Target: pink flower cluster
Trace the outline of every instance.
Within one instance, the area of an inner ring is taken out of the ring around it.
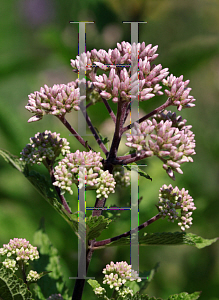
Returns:
[[[193,103],[196,99],[195,100],[193,96],[189,95],[191,88],[186,87],[189,84],[190,80],[183,81],[183,75],[182,75],[178,78],[174,76],[171,73],[171,75],[166,78],[168,79],[164,79],[163,78],[162,83],[169,88],[171,89],[169,90],[165,89],[165,94],[172,99],[172,105],[175,105],[180,112],[182,108],[186,108],[193,107],[196,105]]]
[[[113,193],[115,192],[114,188],[116,183],[112,175],[108,171],[104,171],[101,169],[103,166],[101,161],[104,159],[100,156],[100,152],[96,153],[91,150],[88,152],[81,152],[78,150],[74,153],[67,154],[65,158],[61,160],[55,168],[54,176],[56,180],[53,184],[57,186],[61,189],[61,193],[64,194],[66,190],[71,194],[73,194],[71,187],[73,183],[79,184],[78,187],[80,188],[86,184],[86,188],[92,187],[90,188],[96,189],[97,197],[104,197],[108,198],[109,193]]]
[[[158,84],[163,81],[162,80],[166,78],[169,73],[168,68],[162,69],[162,65],[152,65],[151,63],[158,55],[156,53],[158,46],[152,47],[151,43],[145,47],[145,42],[131,45],[132,44],[123,41],[121,44],[117,43],[117,48],[108,50],[108,52],[102,49],[98,51],[95,49],[90,52],[83,53],[74,60],[71,60],[71,65],[75,71],[82,71],[86,72],[86,76],[91,79],[94,85],[99,91],[100,95],[107,100],[112,99],[113,102],[124,101],[130,101],[130,99],[138,99],[138,91],[139,93],[139,101],[148,100],[156,95],[162,95],[161,88],[163,87]],[[96,73],[98,68],[99,68],[105,71],[110,70],[109,77],[105,74],[97,76]]]
[[[136,280],[138,282],[142,281],[141,280],[140,276],[139,278],[137,272],[131,269],[132,266],[130,264],[129,266],[127,262],[119,262],[113,263],[111,260],[111,263],[105,266],[107,267],[103,269],[102,273],[105,274],[104,281],[103,279],[103,284],[108,284],[112,290],[112,288],[114,288],[118,291],[120,287],[126,283],[126,281],[132,281]]]
[[[76,112],[80,109],[79,105],[81,100],[83,100],[86,96],[80,97],[80,90],[75,82],[71,82],[67,84],[56,84],[51,87],[44,85],[44,87],[41,87],[39,93],[37,90],[29,95],[29,99],[27,104],[25,108],[35,115],[29,119],[28,122],[38,121],[46,114],[50,114],[58,116],[63,116],[67,113],[71,112],[73,108]]]
[[[134,148],[138,151],[136,152],[144,153],[147,158],[154,155],[161,159],[163,163],[163,167],[171,178],[175,179],[174,175],[174,171],[182,174],[183,172],[180,167],[182,163],[188,162],[192,162],[193,160],[191,156],[195,154],[195,144],[194,135],[192,131],[190,130],[192,126],[185,126],[186,120],[182,121],[181,117],[176,118],[176,114],[166,111],[156,116],[151,121],[147,120],[139,124],[135,122],[135,126],[133,129],[133,134],[127,133],[127,141],[126,146]]]
[[[3,255],[7,255],[7,257],[11,257],[15,258],[16,261],[20,261],[21,260],[27,265],[29,264],[29,260],[33,261],[34,260],[39,258],[39,252],[37,251],[37,247],[33,247],[26,239],[18,238],[14,238],[13,240],[11,239],[9,243],[3,245],[3,248],[0,248],[0,255],[5,256]]]
[[[164,185],[160,188],[159,192],[159,196],[158,209],[163,219],[168,216],[168,221],[174,222],[175,220],[178,221],[178,227],[179,225],[182,231],[189,228],[191,227],[193,218],[191,216],[193,212],[196,208],[194,205],[193,199],[184,188],[180,191],[178,187],[173,188],[172,185],[166,186],[168,185]],[[180,215],[179,213],[177,210],[180,210]]]

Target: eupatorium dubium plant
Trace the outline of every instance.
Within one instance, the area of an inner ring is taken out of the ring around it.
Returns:
[[[86,273],[93,254],[100,248],[121,244],[130,246],[130,236],[139,231],[139,245],[160,244],[188,244],[201,248],[212,243],[217,240],[205,240],[193,234],[184,232],[192,225],[192,213],[196,208],[192,198],[187,190],[164,184],[157,193],[158,200],[154,199],[154,204],[158,210],[157,214],[137,227],[120,235],[103,240],[96,239],[112,220],[103,209],[107,207],[107,199],[112,193],[116,193],[118,184],[125,189],[131,185],[132,167],[142,160],[155,156],[161,160],[163,168],[169,177],[175,180],[175,173],[183,174],[182,165],[187,162],[194,162],[192,157],[195,153],[195,140],[191,125],[187,125],[186,120],[167,109],[174,105],[179,110],[195,107],[194,98],[190,94],[189,80],[184,81],[182,76],[176,77],[160,64],[156,65],[157,51],[158,46],[153,47],[144,43],[132,44],[124,42],[117,44],[117,48],[106,51],[102,49],[89,51],[78,56],[70,62],[74,72],[86,75],[86,79],[76,80],[66,84],[56,84],[52,87],[45,86],[30,94],[26,108],[32,115],[28,122],[35,122],[41,120],[45,115],[50,114],[57,117],[80,143],[82,148],[72,153],[68,141],[55,132],[48,131],[36,133],[22,151],[19,159],[5,151],[1,150],[1,155],[21,172],[38,189],[41,194],[69,224],[80,239],[83,235],[78,230],[78,219],[63,196],[68,193],[77,200],[77,195],[73,195],[72,185],[76,185],[78,189],[95,190],[96,194],[96,200],[92,214],[86,221],[87,236],[85,241],[86,255]],[[94,297],[109,299],[107,293],[112,290],[111,299],[153,299],[144,294],[145,287],[151,279],[141,280],[141,275],[136,273],[127,262],[111,262],[103,271],[104,275],[103,284],[109,284],[108,291],[95,280],[88,281],[94,292]],[[89,116],[89,106],[103,104],[114,122],[112,142],[107,149],[108,138],[103,138],[94,126],[95,120],[91,120]],[[65,117],[67,113],[75,114],[80,109],[87,124],[97,143],[97,147],[93,149],[89,144],[69,123]],[[131,121],[129,125],[125,125],[126,121],[132,110],[134,102],[153,101],[155,106],[160,95],[166,95],[165,102],[138,120]],[[159,219],[165,218],[172,222],[176,221],[181,231],[172,233],[140,234],[142,229]],[[51,295],[43,295],[43,278],[38,281],[37,275],[32,272],[27,277],[23,268],[23,279],[27,284],[27,278],[36,278],[37,286],[33,291],[38,299],[69,299],[69,294],[58,285]],[[75,283],[72,300],[82,299],[86,278],[77,278]],[[28,166],[42,163],[47,168],[51,181],[46,180],[41,174],[31,171]],[[123,135],[127,138],[125,145],[131,150],[122,156],[118,156],[118,149]],[[168,299],[178,299],[185,296],[189,299],[197,299],[201,292],[196,292],[192,294],[182,293],[178,295],[173,295]],[[2,266],[14,271],[17,262],[7,258]],[[17,250],[5,245],[0,251],[1,255],[15,254]],[[138,173],[146,179],[151,179],[149,175],[138,168]],[[86,96],[80,94],[82,84],[86,85]],[[111,101],[117,104],[116,112],[111,109]],[[26,256],[20,256],[19,260],[24,261]],[[135,286],[128,283],[135,281]]]

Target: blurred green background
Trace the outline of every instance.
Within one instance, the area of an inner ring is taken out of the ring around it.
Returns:
[[[1,3],[0,36],[0,146],[17,156],[22,149],[37,132],[47,130],[56,131],[69,140],[73,151],[78,149],[83,150],[58,120],[51,116],[46,116],[41,122],[27,123],[31,115],[24,107],[27,103],[28,94],[38,90],[45,84],[50,86],[56,83],[66,83],[76,78],[70,65],[70,59],[74,59],[78,50],[78,25],[69,23],[69,21],[95,21],[95,24],[87,24],[86,29],[87,38],[86,45],[88,50],[101,48],[106,49],[116,47],[116,42],[126,41],[130,42],[130,25],[121,21],[147,21],[148,23],[139,25],[139,42],[160,46],[157,51],[160,55],[154,63],[160,63],[176,76],[184,75],[184,79],[190,79],[191,94],[197,99],[195,108],[184,110],[180,113],[193,127],[196,138],[197,146],[193,164],[189,163],[183,166],[184,175],[176,174],[176,181],[172,182],[162,168],[161,162],[156,159],[148,159],[146,170],[154,181],[140,180],[139,194],[144,197],[140,205],[140,224],[157,213],[156,206],[159,188],[165,183],[176,185],[180,188],[185,187],[194,199],[197,209],[194,213],[194,224],[189,231],[207,238],[219,237],[219,206],[218,202],[219,186],[219,116],[219,1],[215,0],[198,1],[162,0],[107,0],[60,1],[54,0],[25,0],[15,1],[9,0]],[[0,158],[0,245],[8,243],[10,238],[18,237],[27,238],[31,243],[34,232],[39,228],[40,218],[44,215],[46,230],[53,244],[59,250],[67,284],[72,292],[74,281],[67,278],[77,276],[77,239],[68,225],[36,191],[24,177]],[[190,292],[202,290],[201,300],[219,300],[219,242],[211,246],[202,250],[187,246],[177,246],[144,247],[140,248],[140,271],[149,270],[159,261],[160,265],[159,271],[146,291],[151,296],[166,298],[171,294],[185,291]],[[130,254],[129,249],[121,246],[95,252],[89,268],[88,276],[95,276],[98,280],[102,279],[101,271],[109,261],[129,261]],[[91,119],[103,134],[111,134],[113,130],[105,108],[101,103],[88,109]],[[119,221],[119,225],[112,225],[110,232],[102,234],[101,238],[113,236],[129,230],[129,212],[124,212],[124,216]],[[178,225],[159,220],[147,228],[146,232],[169,231],[179,231]],[[117,190],[116,195],[111,195],[108,202],[119,206],[130,200],[130,191]],[[161,104],[164,98],[160,97],[140,104],[141,112],[147,113]],[[83,299],[95,299],[92,289],[86,284],[85,291]],[[77,210],[77,190],[74,195],[68,198],[73,209]],[[67,118],[72,125],[77,125],[77,113],[72,113]],[[94,196],[91,191],[87,196],[87,206],[94,206]],[[90,138],[91,146],[99,151],[95,144],[94,139]],[[46,174],[42,166],[36,168]],[[127,148],[120,148],[121,155]]]

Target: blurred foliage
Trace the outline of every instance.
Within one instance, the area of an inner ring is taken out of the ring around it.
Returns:
[[[219,138],[218,134],[219,124],[218,112],[219,84],[219,2],[215,0],[162,0],[107,0],[60,1],[56,0],[23,0],[15,1],[9,0],[1,3],[0,33],[0,146],[17,156],[34,134],[46,130],[57,131],[70,142],[73,151],[82,149],[57,119],[47,115],[42,121],[28,124],[30,113],[24,109],[29,94],[45,84],[66,83],[77,78],[71,69],[70,60],[78,54],[78,25],[68,22],[87,20],[96,22],[86,25],[86,49],[101,48],[105,49],[115,47],[117,42],[130,41],[130,25],[121,21],[147,21],[147,24],[139,24],[139,41],[159,45],[157,63],[162,63],[163,67],[169,67],[171,73],[177,76],[183,74],[185,79],[191,79],[192,95],[197,99],[195,108],[181,111],[182,116],[191,124],[196,135],[197,151],[193,164],[188,164],[183,167],[184,175],[177,174],[174,184],[167,176],[158,160],[152,158],[146,162],[145,171],[153,178],[152,182],[141,177],[139,183],[139,192],[143,199],[140,204],[139,223],[143,222],[157,213],[155,205],[158,198],[158,190],[163,183],[176,185],[180,188],[185,187],[194,199],[197,209],[194,214],[194,224],[189,231],[207,238],[213,238],[219,235],[218,201],[219,187]],[[10,238],[18,237],[26,238],[32,243],[33,235],[39,224],[41,216],[45,217],[46,231],[52,243],[59,251],[62,257],[61,262],[69,289],[72,291],[74,281],[67,278],[76,276],[77,260],[77,239],[71,229],[42,198],[25,178],[0,159],[0,224],[1,228],[0,245],[8,242]],[[142,247],[139,251],[140,271],[149,270],[159,261],[161,266],[146,291],[151,296],[166,298],[171,294],[185,291],[189,293],[198,290],[202,290],[201,300],[219,300],[219,243],[215,244],[202,250],[184,246],[154,246]],[[130,250],[125,247],[112,247],[95,252],[87,275],[102,281],[101,271],[109,261],[130,261]],[[88,114],[103,136],[112,135],[113,129],[103,105],[99,103],[89,108]],[[118,221],[110,226],[111,233],[103,232],[98,239],[106,238],[129,230],[130,211],[124,211]],[[107,204],[128,205],[130,201],[130,190],[117,190],[116,194],[110,196]],[[178,226],[159,219],[143,232],[176,231]],[[147,113],[162,103],[163,97],[140,104],[140,110]],[[72,207],[73,211],[77,210],[77,190],[68,200]],[[91,190],[87,195],[87,206],[93,206],[95,198]],[[77,128],[77,114],[72,113],[68,118],[69,122]],[[87,283],[85,290],[84,300],[93,296],[92,290]],[[92,137],[87,137],[92,147],[99,151]],[[47,175],[43,167],[39,166],[36,170]],[[120,154],[126,152],[126,148],[121,147]]]

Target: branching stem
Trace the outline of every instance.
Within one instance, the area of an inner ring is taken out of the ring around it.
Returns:
[[[158,113],[162,111],[166,108],[172,104],[172,102],[171,98],[168,98],[166,102],[146,115],[144,117],[140,118],[138,122],[140,123],[144,121],[153,116],[153,115]],[[134,127],[134,123],[131,124],[123,128],[122,133],[133,127]]]
[[[112,242],[131,235],[131,233],[135,233],[135,232],[144,228],[151,224],[162,217],[160,216],[162,215],[158,214],[156,215],[147,221],[143,223],[137,227],[132,230],[129,231],[117,236],[107,239],[101,241],[97,241],[94,243],[94,247],[93,249],[95,250]]]
[[[84,141],[84,140],[75,130],[68,122],[65,118],[66,117],[61,116],[57,116],[58,118],[65,126],[75,137],[86,149],[89,148],[90,150],[94,150],[88,145],[88,143]]]

